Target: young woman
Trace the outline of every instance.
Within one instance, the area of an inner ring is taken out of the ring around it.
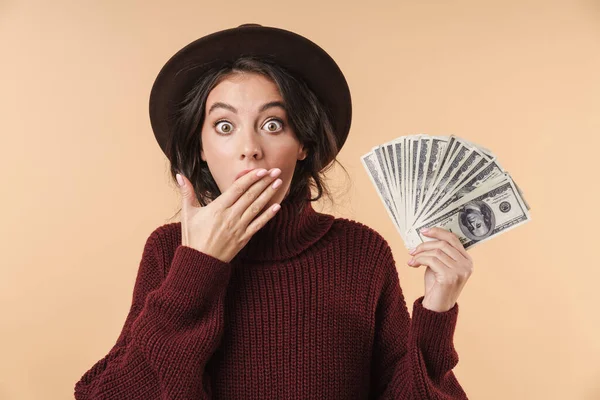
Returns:
[[[454,234],[434,227],[428,235],[439,240],[424,242],[415,249],[413,266],[426,266],[425,295],[414,301],[412,321],[406,306],[391,249],[385,239],[373,229],[354,221],[316,212],[310,203],[328,192],[321,175],[332,164],[350,129],[351,103],[347,83],[333,59],[312,41],[289,31],[253,24],[247,24],[199,38],[175,54],[160,71],[150,97],[150,117],[157,141],[170,161],[173,179],[179,182],[182,197],[181,222],[162,225],[149,234],[140,262],[130,310],[118,340],[106,356],[94,364],[75,385],[75,399],[466,399],[466,395],[452,371],[459,359],[452,342],[458,311],[457,298],[473,268],[472,261]]]

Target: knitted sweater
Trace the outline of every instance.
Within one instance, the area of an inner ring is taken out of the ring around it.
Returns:
[[[287,399],[467,399],[452,370],[459,360],[453,342],[459,304],[446,312],[437,312],[423,308],[421,296],[414,302],[412,321],[408,312],[391,250],[385,239],[373,229],[356,221],[316,212],[309,203],[284,201],[281,209],[262,229],[257,232],[231,262],[227,263],[181,243],[181,223],[169,223],[154,229],[145,243],[133,291],[131,307],[116,344],[79,379],[74,388],[75,399],[131,400],[176,399]]]

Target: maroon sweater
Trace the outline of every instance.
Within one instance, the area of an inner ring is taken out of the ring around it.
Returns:
[[[181,244],[181,223],[170,223],[159,227],[150,234],[144,247],[133,292],[131,307],[117,341],[108,354],[94,364],[75,385],[75,399],[120,399],[124,400],[183,399],[304,399],[467,399],[452,370],[458,362],[458,355],[453,345],[453,336],[457,320],[458,304],[446,312],[435,312],[422,307],[422,296],[414,302],[412,322],[407,309],[391,249],[385,239],[373,229],[358,222],[316,212],[311,205],[283,201],[281,210],[259,231],[229,264]]]

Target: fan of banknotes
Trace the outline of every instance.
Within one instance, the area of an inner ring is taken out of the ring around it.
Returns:
[[[496,158],[489,150],[454,135],[445,136],[413,135],[400,137],[375,147],[368,153],[362,156],[361,160],[385,207],[408,249],[412,248],[425,241],[436,240],[420,234],[421,229],[431,227],[441,227],[457,234],[465,250],[531,220],[530,209],[520,189],[509,174],[501,167]]]

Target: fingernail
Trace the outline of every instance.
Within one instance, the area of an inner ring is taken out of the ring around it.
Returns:
[[[273,212],[277,212],[281,207],[279,204],[275,204],[272,208],[272,210]]]
[[[423,228],[420,230],[421,231],[419,232],[426,233],[429,231],[429,228]]]
[[[416,251],[416,248],[413,248],[409,250],[409,254],[413,255]]]
[[[273,184],[272,186],[273,188],[274,189],[278,187],[282,184],[282,180],[281,179],[277,179]]]
[[[260,169],[257,173],[256,175],[259,177],[261,177],[265,175],[266,175],[267,171],[266,169]]]
[[[279,172],[280,172],[282,171],[278,168],[275,168],[270,174],[271,177],[276,177]]]
[[[182,186],[184,185],[184,183],[183,179],[180,174],[176,174],[176,179],[179,185]]]
[[[412,258],[408,261],[408,265],[412,265],[414,261],[414,258]]]

